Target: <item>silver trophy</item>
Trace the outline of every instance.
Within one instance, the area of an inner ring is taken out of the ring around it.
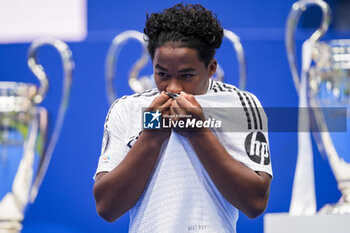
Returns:
[[[322,42],[319,40],[328,29],[330,21],[330,9],[327,3],[321,0],[306,0],[295,2],[288,17],[287,26],[286,43],[288,59],[296,88],[300,95],[300,87],[299,76],[296,65],[296,59],[294,39],[294,33],[299,19],[302,13],[310,6],[317,6],[321,8],[323,16],[319,29],[303,44],[308,43],[308,49],[306,49],[303,58],[310,57],[310,63],[309,67],[306,71],[306,97],[308,105],[312,110],[310,113],[310,120],[315,123],[317,130],[313,134],[319,149],[327,158],[342,195],[338,203],[327,205],[320,209],[320,213],[333,214],[350,214],[350,133],[349,128],[350,114],[350,40],[334,40]],[[345,120],[344,132],[333,132],[329,129],[334,122]],[[344,108],[343,114],[327,114],[326,109],[335,108]]]
[[[146,35],[140,32],[132,30],[128,30],[117,35],[113,40],[107,54],[105,71],[106,75],[106,79],[107,99],[111,105],[117,97],[117,93],[115,87],[116,66],[119,54],[123,46],[130,40],[136,40],[141,44],[142,48],[141,56],[137,60],[129,71],[128,79],[128,83],[130,87],[134,92],[138,93],[155,87],[153,75],[139,76],[140,71],[144,68],[149,61],[149,57],[147,47],[147,42],[143,39]],[[224,35],[232,44],[236,52],[238,63],[239,61],[239,89],[245,89],[246,83],[246,67],[244,51],[239,37],[231,31],[224,29]],[[220,81],[224,81],[224,72],[220,65],[218,65],[216,73],[213,78]]]
[[[24,217],[26,209],[29,203],[33,203],[37,195],[38,191],[47,169],[56,143],[61,129],[68,103],[72,79],[72,73],[74,66],[70,49],[64,42],[57,39],[49,38],[43,38],[34,41],[31,45],[28,52],[28,66],[40,81],[40,87],[28,83],[12,82],[0,82],[0,232],[9,233],[16,233],[21,231]],[[44,45],[49,45],[54,47],[58,51],[62,58],[64,74],[63,90],[57,118],[51,137],[47,136],[48,117],[47,110],[39,105],[43,100],[48,90],[49,84],[47,77],[43,68],[38,62],[37,57],[37,50]]]

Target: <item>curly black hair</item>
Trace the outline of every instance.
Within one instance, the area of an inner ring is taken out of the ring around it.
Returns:
[[[148,50],[152,60],[153,60],[156,48],[162,46],[167,42],[176,42],[176,46],[191,48],[197,50],[200,59],[207,66],[214,57],[216,49],[220,47],[223,37],[223,29],[216,15],[199,4],[194,5],[181,3],[164,10],[160,13],[154,13],[147,17],[144,32],[148,37],[146,40],[148,41]]]

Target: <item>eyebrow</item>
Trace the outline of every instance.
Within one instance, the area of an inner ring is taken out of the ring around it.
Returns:
[[[193,68],[186,68],[179,71],[181,73],[192,72],[197,71]]]
[[[180,70],[179,73],[193,72],[196,71],[194,68],[187,68]],[[159,69],[163,71],[168,71],[167,69],[158,64],[156,64],[155,68]]]
[[[155,68],[165,71],[169,71],[167,69],[163,67],[158,64],[156,64]]]

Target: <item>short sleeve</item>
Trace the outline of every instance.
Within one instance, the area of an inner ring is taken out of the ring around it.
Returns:
[[[239,117],[240,121],[235,123],[241,125],[237,126],[240,130],[235,132],[224,132],[220,134],[221,141],[228,152],[231,156],[245,165],[255,171],[263,171],[273,176],[268,136],[268,119],[259,100],[252,94],[248,92],[242,92],[243,101],[245,101],[244,108],[242,108],[242,116]],[[246,129],[241,130],[243,124]]]
[[[101,153],[99,158],[97,170],[95,174],[94,179],[97,174],[101,172],[108,172],[112,170],[123,160],[127,153],[129,148],[125,145],[125,129],[126,125],[125,124],[126,110],[122,103],[117,99],[111,106],[106,117],[103,134],[102,144],[101,149]]]

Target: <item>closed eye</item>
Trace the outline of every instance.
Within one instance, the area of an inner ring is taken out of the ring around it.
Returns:
[[[186,74],[181,74],[181,76],[180,77],[185,79],[190,78],[191,78],[196,75],[193,74],[185,73]]]
[[[165,72],[157,72],[156,74],[161,77],[163,78],[167,78],[168,76],[169,75]]]

